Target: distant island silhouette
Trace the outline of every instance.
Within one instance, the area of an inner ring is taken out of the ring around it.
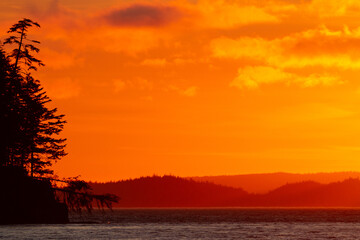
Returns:
[[[172,176],[152,176],[114,182],[99,183],[93,182],[89,183],[97,194],[108,192],[115,194],[121,197],[120,201],[113,206],[118,207],[360,207],[360,180],[351,178],[342,181],[325,184],[309,181],[287,184],[263,194],[252,194],[247,192],[240,188],[236,188],[214,184],[209,182],[199,182],[189,179]]]
[[[304,173],[302,174],[296,173],[276,172],[274,173],[268,173],[246,174],[230,175],[208,176],[200,176],[188,177],[188,179],[192,179],[196,181],[205,182],[210,182],[221,185],[230,187],[241,188],[250,193],[266,193],[274,189],[282,186],[288,183],[294,183],[308,181],[312,181],[320,183],[326,184],[334,182],[342,181],[349,178],[360,178],[360,172],[331,172],[309,173]]]

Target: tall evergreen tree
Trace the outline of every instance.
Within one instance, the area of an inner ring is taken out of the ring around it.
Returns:
[[[5,108],[10,111],[10,115],[4,118],[4,128],[9,130],[6,136],[11,138],[9,146],[2,146],[4,158],[3,164],[21,166],[25,168],[29,171],[31,176],[36,174],[41,176],[52,172],[49,168],[53,162],[66,155],[64,150],[66,139],[58,137],[67,121],[63,121],[64,115],[58,114],[56,108],[48,108],[47,105],[51,100],[41,86],[39,81],[32,77],[30,70],[37,70],[37,66],[43,66],[42,61],[34,57],[31,52],[37,52],[40,50],[32,44],[40,42],[33,40],[29,40],[27,37],[28,28],[33,26],[40,27],[39,24],[29,19],[23,19],[12,26],[8,32],[18,34],[9,36],[4,42],[4,45],[13,44],[17,47],[4,59],[4,64],[8,67],[4,78],[5,88],[1,89],[5,96],[9,95]],[[11,63],[11,71],[8,70]]]
[[[33,21],[29,19],[23,18],[25,19],[19,21],[10,28],[8,32],[12,34],[15,33],[19,35],[12,35],[4,40],[4,44],[16,44],[17,48],[13,49],[9,56],[15,61],[13,66],[14,72],[18,67],[20,61],[30,70],[32,69],[37,71],[37,67],[34,65],[45,66],[41,60],[35,58],[30,52],[39,52],[39,50],[33,43],[39,44],[40,42],[36,40],[31,40],[27,38],[27,34],[29,27],[35,26],[40,27],[38,23]]]
[[[41,61],[32,56],[32,52],[37,52],[40,50],[32,44],[39,44],[39,42],[34,40],[28,40],[27,35],[28,29],[33,26],[40,27],[38,23],[34,22],[29,19],[23,19],[11,27],[8,33],[17,34],[8,37],[0,47],[0,167],[9,170],[8,166],[13,166],[20,167],[27,171],[31,176],[39,178],[46,182],[52,181],[51,191],[56,192],[62,196],[64,202],[71,210],[80,211],[83,207],[90,211],[94,202],[100,207],[106,206],[110,208],[112,203],[118,201],[118,197],[112,194],[96,195],[91,192],[91,187],[85,182],[76,178],[61,180],[53,178],[51,169],[49,168],[53,162],[66,155],[64,150],[66,139],[58,137],[67,121],[63,121],[64,115],[58,114],[56,108],[49,108],[48,104],[51,100],[41,86],[40,82],[32,76],[30,70],[37,70],[37,67],[44,65]],[[2,47],[5,45],[15,45],[16,47],[10,54],[6,54]],[[63,183],[59,188],[57,183]]]
[[[12,164],[12,160],[11,157],[15,148],[18,138],[20,134],[19,131],[21,127],[20,124],[20,102],[17,96],[17,92],[18,88],[14,85],[17,80],[12,80],[11,76],[12,68],[10,62],[2,48],[0,50],[0,165],[4,166]]]

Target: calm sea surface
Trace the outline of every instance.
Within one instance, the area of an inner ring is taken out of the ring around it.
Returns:
[[[70,216],[73,223],[64,225],[22,225],[0,226],[0,239],[272,239],[276,240],[289,239],[343,239],[360,239],[360,209],[134,209],[117,209],[112,212],[108,211],[102,212],[96,211],[91,215],[86,214]]]

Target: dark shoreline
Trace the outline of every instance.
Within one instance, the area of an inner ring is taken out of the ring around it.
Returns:
[[[55,224],[69,223],[68,209],[66,204],[58,201],[52,188],[50,181],[35,179],[27,175],[27,174],[23,169],[15,167],[0,167],[0,189],[2,196],[0,199],[0,205],[5,207],[0,211],[0,224],[46,224],[48,223]]]

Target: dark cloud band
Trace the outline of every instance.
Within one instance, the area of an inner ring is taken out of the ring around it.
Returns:
[[[108,23],[115,26],[134,27],[158,27],[166,25],[180,19],[182,14],[178,9],[174,7],[170,7],[141,5],[134,5],[126,8],[114,10],[109,13],[103,17]]]

